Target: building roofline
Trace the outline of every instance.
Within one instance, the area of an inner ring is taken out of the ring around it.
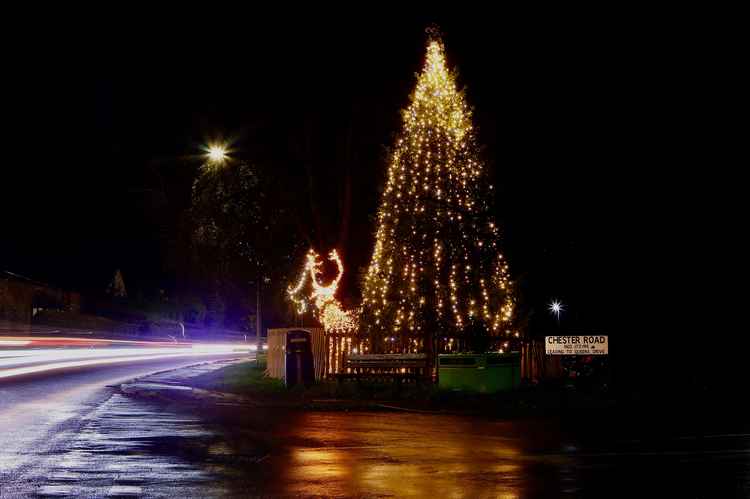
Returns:
[[[0,276],[3,276],[17,280],[24,281],[33,284],[50,288],[57,287],[46,283],[42,282],[16,273],[5,270],[0,270]]]

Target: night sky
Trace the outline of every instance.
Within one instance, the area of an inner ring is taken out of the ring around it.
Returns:
[[[237,156],[271,158],[301,202],[296,206],[299,238],[322,250],[339,247],[349,271],[343,293],[356,297],[355,270],[369,262],[374,230],[372,222],[386,170],[386,150],[397,131],[424,54],[424,28],[435,20],[444,31],[449,64],[459,70],[459,82],[466,88],[497,191],[496,210],[512,271],[522,283],[525,299],[539,317],[553,296],[568,306],[567,327],[572,330],[608,333],[649,325],[654,317],[673,314],[668,297],[676,260],[689,261],[696,249],[689,245],[677,254],[660,243],[695,223],[699,205],[684,206],[679,202],[694,195],[684,187],[685,178],[709,156],[712,146],[699,138],[709,103],[701,98],[705,57],[699,43],[682,35],[678,19],[618,13],[505,12],[460,19],[450,13],[385,21],[362,17],[285,20],[224,14],[182,22],[113,22],[44,31],[38,47],[18,56],[8,120],[18,134],[3,170],[3,242],[0,255],[3,268],[86,292],[105,288],[115,269],[122,267],[128,287],[149,290],[170,285],[173,270],[159,240],[188,205],[190,186],[203,144],[215,137],[233,139]],[[163,183],[167,197],[154,194]],[[636,319],[624,309],[639,309]]]

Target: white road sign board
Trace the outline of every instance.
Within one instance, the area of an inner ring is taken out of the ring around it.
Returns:
[[[585,336],[545,336],[545,350],[547,355],[608,355],[608,336],[604,335],[589,335]]]

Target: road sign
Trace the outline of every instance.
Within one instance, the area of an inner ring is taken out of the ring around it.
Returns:
[[[608,355],[608,336],[604,335],[588,335],[584,336],[545,336],[545,350],[547,355]]]

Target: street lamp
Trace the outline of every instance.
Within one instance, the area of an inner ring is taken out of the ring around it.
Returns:
[[[557,321],[559,327],[560,319],[560,315],[561,313],[565,308],[561,302],[557,300],[553,300],[550,304],[548,308],[551,313],[556,316]]]
[[[228,157],[227,148],[222,144],[210,144],[207,149],[207,156],[210,163],[219,164],[224,162]]]

